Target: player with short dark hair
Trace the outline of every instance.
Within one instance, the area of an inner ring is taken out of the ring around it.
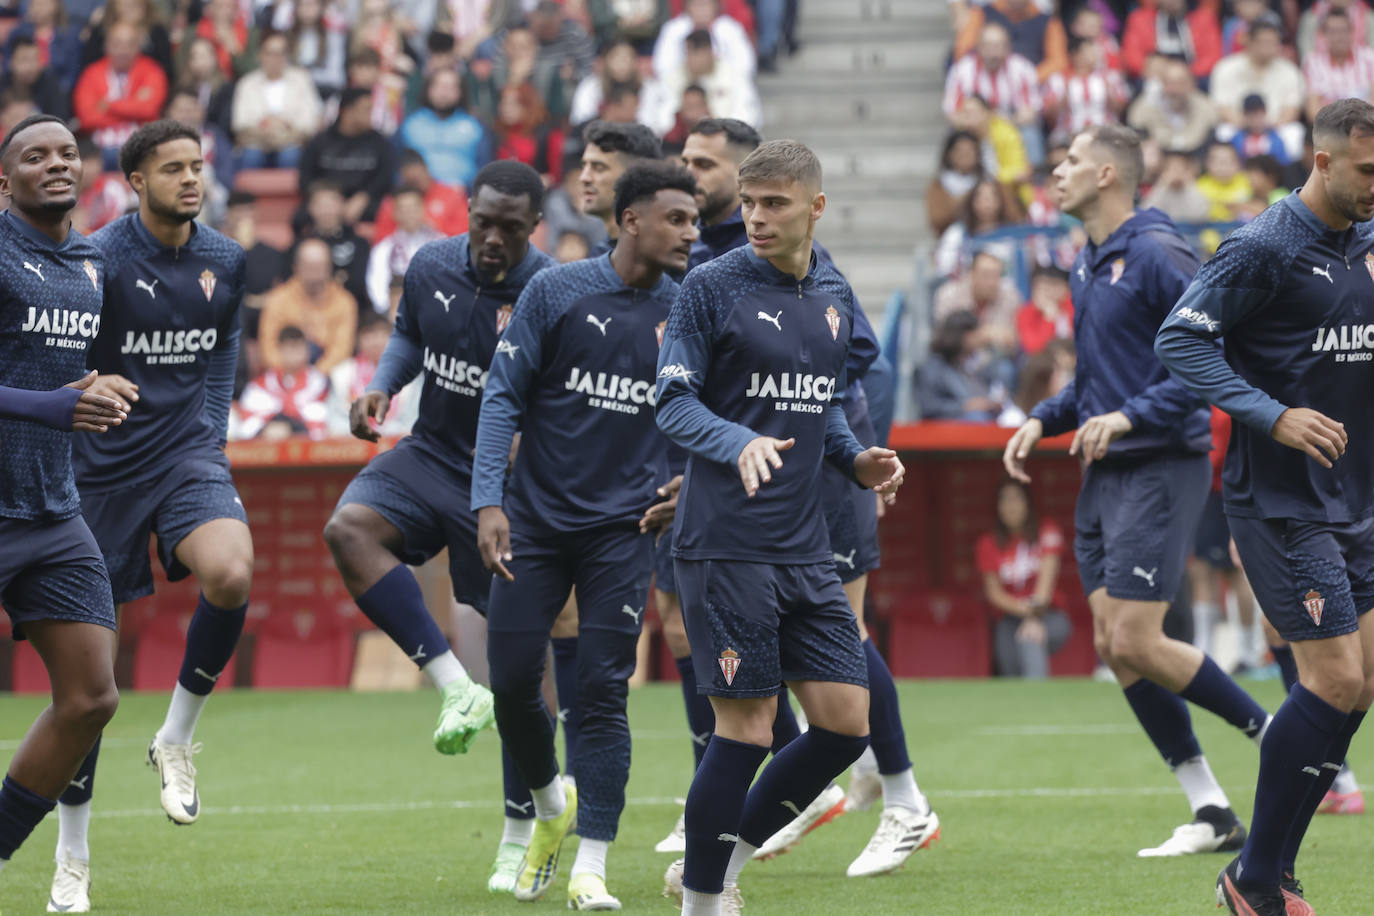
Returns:
[[[606,890],[606,854],[616,835],[631,758],[626,703],[652,568],[652,539],[638,524],[668,478],[664,443],[653,422],[654,377],[662,331],[678,287],[665,272],[684,269],[696,231],[695,185],[688,173],[665,163],[642,163],[629,168],[616,184],[614,199],[621,240],[610,254],[552,268],[536,276],[525,289],[493,363],[480,414],[471,507],[479,513],[479,546],[493,579],[488,620],[488,652],[498,728],[533,794],[537,823],[514,890],[518,900],[536,900],[556,878],[561,843],[575,823],[581,838],[568,889],[569,908],[582,910],[620,909],[620,902]],[[580,734],[569,762],[577,788],[559,778],[552,725],[540,691],[550,629],[575,586],[578,600],[578,699]],[[510,447],[518,429],[522,441],[506,486]]]
[[[740,906],[736,881],[745,862],[860,755],[869,742],[867,672],[855,617],[839,580],[823,518],[821,468],[828,460],[861,485],[892,495],[904,473],[894,451],[862,448],[848,427],[840,401],[856,308],[848,283],[813,254],[814,229],[826,206],[818,159],[795,140],[763,143],[739,167],[740,194],[751,247],[737,249],[691,271],[671,315],[659,364],[658,425],[690,454],[674,524],[675,569],[699,690],[711,697],[716,729],[694,778],[686,807],[686,855],[682,875],[685,914],[720,912],[723,890],[732,907]],[[798,695],[811,727],[777,754],[750,789],[756,771],[769,752],[779,693],[784,681]]]
[[[585,146],[581,159],[582,213],[604,220],[608,238],[593,249],[591,256],[596,257],[611,251],[620,230],[614,204],[615,184],[631,165],[646,160],[656,161],[662,158],[662,144],[649,128],[639,124],[601,121],[592,121],[583,131]]]
[[[1259,744],[1269,717],[1265,711],[1200,649],[1164,635],[1163,618],[1179,589],[1209,485],[1211,439],[1208,409],[1170,376],[1152,352],[1155,332],[1197,270],[1197,256],[1167,216],[1155,209],[1134,209],[1142,164],[1141,143],[1134,131],[1119,125],[1101,125],[1078,133],[1054,175],[1064,211],[1082,219],[1089,239],[1071,269],[1075,337],[1079,356],[1073,383],[1037,406],[1007,444],[1002,461],[1011,477],[1028,483],[1025,461],[1042,436],[1077,430],[1069,452],[1082,456],[1086,467],[1075,513],[1077,566],[1092,610],[1097,653],[1113,671],[1133,712],[1184,790],[1195,818],[1158,847],[1140,850],[1139,856],[1170,856],[1239,849],[1246,833],[1210,768],[1193,731],[1186,700],[1215,713]]]
[[[422,371],[424,378],[417,423],[395,448],[374,458],[346,488],[323,533],[345,585],[365,615],[394,641],[439,690],[443,702],[433,737],[436,749],[445,754],[465,753],[480,731],[493,723],[491,693],[469,676],[426,607],[418,582],[406,564],[420,565],[447,547],[454,598],[485,614],[491,578],[477,549],[477,523],[469,502],[479,407],[493,356],[524,286],[554,261],[528,242],[541,216],[544,186],[535,170],[515,161],[496,161],[482,168],[474,179],[469,206],[470,232],[424,245],[408,265],[394,330],[366,392],[351,405],[350,420],[354,436],[374,442],[380,437],[372,425],[385,419],[392,398]],[[509,892],[532,827],[529,791],[505,756],[506,826],[489,884],[492,891]]]
[[[1295,876],[1295,861],[1311,818],[1330,788],[1374,697],[1374,623],[1367,613],[1374,605],[1374,413],[1368,393],[1374,378],[1374,338],[1367,316],[1374,264],[1374,105],[1348,98],[1322,107],[1314,122],[1315,163],[1305,185],[1230,235],[1196,277],[1159,330],[1155,351],[1180,382],[1236,419],[1223,473],[1223,500],[1236,545],[1261,608],[1294,653],[1300,677],[1272,720],[1263,743],[1250,836],[1239,855],[1217,878],[1217,900],[1237,915],[1311,914]]]
[[[728,118],[707,118],[694,125],[688,133],[681,158],[698,182],[698,202],[701,209],[701,239],[694,247],[689,269],[747,243],[747,233],[739,213],[738,170],[740,163],[763,142],[757,131],[745,122]]]
[[[101,327],[103,259],[100,249],[71,229],[70,214],[77,202],[83,166],[75,137],[59,118],[41,115],[22,119],[0,142],[0,193],[11,201],[0,222],[7,255],[0,265],[0,477],[0,596],[16,639],[29,639],[41,658],[51,681],[52,705],[39,716],[17,748],[0,787],[0,868],[4,867],[69,784],[116,709],[118,698],[114,677],[115,619],[109,577],[100,551],[83,518],[70,457],[72,431],[108,433],[127,419],[120,402],[89,390],[96,374],[86,372],[87,351]],[[68,873],[73,909],[89,909],[89,873],[74,863]]]

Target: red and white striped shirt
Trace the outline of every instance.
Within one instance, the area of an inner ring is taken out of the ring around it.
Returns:
[[[1369,100],[1374,83],[1374,48],[1358,45],[1353,47],[1350,57],[1340,63],[1333,62],[1328,52],[1314,49],[1308,56],[1304,64],[1304,71],[1309,95],[1316,95],[1323,105],[1345,98],[1356,98]]]
[[[1099,70],[1086,75],[1069,72],[1051,74],[1045,86],[1045,106],[1057,108],[1056,128],[1074,134],[1090,126],[1117,122],[1128,97],[1127,89],[1118,72],[1105,70]]]
[[[1027,58],[1011,53],[997,72],[987,71],[975,52],[971,52],[956,62],[951,68],[947,77],[943,108],[947,116],[951,116],[959,110],[965,98],[976,95],[985,99],[993,110],[1012,117],[1021,109],[1041,110],[1041,101],[1036,68]]]

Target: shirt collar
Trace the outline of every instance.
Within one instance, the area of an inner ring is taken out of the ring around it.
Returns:
[[[190,247],[200,229],[196,220],[191,220],[191,232],[186,243],[180,246],[167,246],[154,236],[145,224],[139,213],[136,211],[127,217],[133,222],[136,235],[146,244],[155,249],[172,251]]]
[[[61,242],[57,242],[23,219],[12,214],[10,210],[3,210],[3,217],[21,234],[25,236],[37,245],[50,250],[58,250],[66,247],[77,234],[69,228],[68,236]]]
[[[817,265],[817,255],[813,243],[807,274],[800,282],[794,275],[778,270],[766,259],[759,257],[754,251],[751,244],[744,246],[747,256],[758,272],[772,285],[789,287],[808,284],[812,281]]]

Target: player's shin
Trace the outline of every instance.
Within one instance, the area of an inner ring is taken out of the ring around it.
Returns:
[[[97,740],[75,776],[59,798],[58,814],[59,822],[56,857],[59,862],[65,857],[80,860],[90,860],[88,832],[96,766],[102,740]]]
[[[1280,860],[1281,871],[1290,874],[1295,874],[1295,862],[1308,827],[1314,814],[1339,774],[1352,740],[1365,718],[1367,710],[1356,710],[1349,715],[1344,725],[1332,741],[1320,766],[1320,775],[1317,776],[1297,812],[1289,829]]]
[[[768,748],[716,736],[710,742],[695,775],[687,799],[685,814],[686,856],[683,877],[683,888],[702,894],[718,894],[722,892],[727,867],[738,839],[741,817],[754,776],[769,753]]]
[[[904,807],[914,811],[924,811],[924,804],[916,785],[908,752],[895,683],[886,663],[870,638],[863,643],[870,691],[869,718],[871,745],[883,784],[884,803],[886,807]]]
[[[235,650],[244,625],[247,604],[232,608],[220,608],[210,603],[205,596],[201,595],[187,631],[186,647],[181,668],[165,722],[158,732],[158,740],[165,744],[182,745],[190,743],[197,721],[205,702]]]
[[[748,794],[740,821],[740,840],[759,847],[810,804],[830,782],[857,759],[869,742],[868,736],[843,735],[812,725],[807,732],[791,743],[770,762]]]
[[[56,802],[38,795],[6,776],[0,786],[0,862],[7,862],[39,823],[55,807]]]

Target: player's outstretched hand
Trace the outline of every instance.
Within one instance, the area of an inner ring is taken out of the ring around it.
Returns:
[[[1271,434],[1274,439],[1284,445],[1304,452],[1328,470],[1346,451],[1348,437],[1343,424],[1309,408],[1289,408],[1282,413],[1271,429]]]
[[[88,389],[90,393],[103,396],[114,400],[120,404],[120,408],[127,413],[132,409],[133,403],[139,400],[139,386],[122,375],[114,374],[97,375]]]
[[[1077,430],[1069,450],[1070,455],[1082,455],[1087,465],[1106,457],[1110,444],[1131,431],[1133,425],[1127,416],[1120,410],[1092,417]]]
[[[667,484],[657,489],[657,496],[666,498],[661,502],[655,503],[646,511],[639,524],[640,531],[644,533],[669,527],[673,522],[679,494],[683,479],[683,475],[676,475]]]
[[[508,519],[501,508],[496,506],[487,506],[478,511],[478,546],[484,564],[487,569],[507,581],[514,581],[514,577],[505,564],[513,559],[510,541],[510,528]]]
[[[64,387],[82,391],[74,406],[71,431],[81,431],[103,433],[111,427],[120,425],[127,416],[119,400],[94,392],[92,388],[98,376],[97,372],[92,370],[86,376]]]
[[[861,485],[881,495],[890,503],[894,500],[897,490],[904,481],[905,468],[894,450],[874,446],[864,451],[855,457],[854,466],[855,476]]]
[[[752,498],[757,492],[761,484],[771,481],[771,469],[780,469],[784,463],[779,453],[794,447],[795,438],[782,440],[766,436],[761,436],[750,441],[741,452],[737,460],[741,478],[748,497]]]
[[[1027,420],[1011,437],[1004,451],[1003,460],[1004,467],[1010,477],[1024,483],[1030,483],[1030,478],[1025,469],[1025,463],[1029,455],[1043,436],[1043,423],[1038,419],[1033,418]]]
[[[380,435],[371,425],[370,420],[375,419],[379,424],[384,421],[390,405],[390,400],[384,393],[377,391],[368,391],[353,402],[350,408],[349,417],[351,433],[357,438],[373,442],[379,441]]]

